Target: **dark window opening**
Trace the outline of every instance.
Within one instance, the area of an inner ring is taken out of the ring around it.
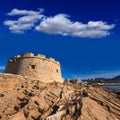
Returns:
[[[35,69],[35,65],[31,65],[31,68],[34,69]]]
[[[58,69],[56,69],[57,74],[58,73]]]

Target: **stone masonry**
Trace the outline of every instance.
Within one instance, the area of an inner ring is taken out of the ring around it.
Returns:
[[[43,55],[39,54],[35,56],[33,53],[23,53],[25,54],[15,56],[15,57],[9,59],[8,62],[8,63],[4,72],[7,73],[16,74],[24,76],[30,79],[34,79],[39,80],[45,83],[57,81],[55,82],[63,82],[63,80],[61,76],[61,71],[60,64],[57,60],[56,62],[53,58],[47,58]]]

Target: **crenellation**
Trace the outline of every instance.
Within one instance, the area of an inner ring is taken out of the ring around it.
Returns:
[[[47,58],[45,55],[39,54],[35,55],[32,53],[25,53],[21,55],[17,55],[9,59],[9,62],[14,62],[20,59],[29,58],[39,59],[44,60],[55,63],[56,64],[60,65],[59,61],[56,61],[55,59],[51,57]]]
[[[41,54],[37,54],[37,57],[44,59],[46,59],[46,56]]]
[[[14,57],[9,59],[8,61],[12,63],[16,61],[16,57],[14,55]]]
[[[17,55],[16,58],[20,58],[21,56],[22,55]]]
[[[54,62],[56,62],[56,60],[54,58],[50,57],[47,59]]]
[[[60,65],[60,62],[58,61],[55,62]]]
[[[45,59],[48,60],[46,61],[52,62],[59,65],[61,64],[53,58],[51,57]]]
[[[24,57],[33,57],[35,55],[32,53],[25,53],[20,56]]]
[[[60,63],[53,58],[52,57],[48,58],[47,59],[45,55],[43,55],[39,54],[35,55],[32,53],[23,53],[25,54],[15,56],[15,57],[9,59],[8,61],[9,61],[6,67],[5,72],[6,73],[10,73],[15,74],[22,75],[28,78],[33,79],[37,79],[43,82],[55,82],[53,81],[59,82],[63,82],[63,80],[61,76],[61,72]]]
[[[13,62],[13,60],[11,59],[7,60],[10,62]]]
[[[51,57],[49,59],[53,61],[55,61],[55,59]]]

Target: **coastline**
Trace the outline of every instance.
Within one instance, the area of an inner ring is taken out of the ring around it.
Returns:
[[[110,89],[120,91],[120,85],[115,85],[113,86],[104,86],[102,87]]]
[[[92,85],[95,87],[101,88],[105,88],[118,91],[120,92],[120,85],[119,84],[117,85],[113,84],[115,85],[111,85],[109,84],[107,85]]]

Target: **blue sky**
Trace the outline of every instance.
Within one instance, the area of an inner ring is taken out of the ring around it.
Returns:
[[[120,0],[111,0],[107,1],[103,0],[50,0],[49,2],[44,0],[20,0],[22,1],[14,0],[1,0],[0,7],[0,71],[3,71],[4,67],[6,64],[9,57],[26,52],[32,52],[36,54],[40,53],[45,55],[49,57],[51,56],[57,60],[61,63],[63,77],[69,78],[74,77],[84,78],[93,77],[113,77],[120,74],[120,54],[119,56],[120,48],[120,17],[119,13],[120,9]]]

